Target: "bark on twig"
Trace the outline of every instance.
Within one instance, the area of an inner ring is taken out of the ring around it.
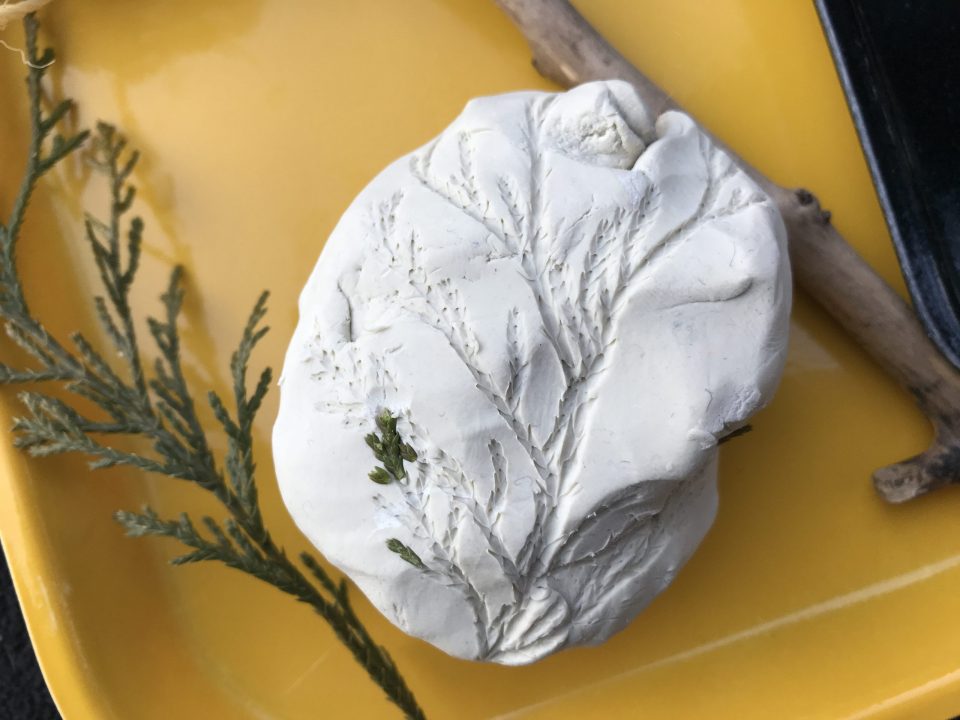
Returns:
[[[960,376],[932,343],[907,303],[873,270],[830,223],[830,216],[808,190],[783,188],[760,173],[721,142],[714,138],[766,192],[775,199],[787,227],[792,265],[798,285],[811,295],[893,378],[914,395],[919,406],[934,426],[934,441],[926,451],[910,459],[876,470],[873,481],[879,493],[889,502],[900,503],[947,484],[960,482]],[[599,79],[621,79],[632,83],[654,117],[667,110],[683,108],[614,49],[567,0],[495,0],[522,32],[531,47],[534,65],[542,75],[565,87]]]

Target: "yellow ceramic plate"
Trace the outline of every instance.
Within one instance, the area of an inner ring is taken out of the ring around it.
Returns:
[[[720,515],[705,543],[671,588],[625,631],[601,647],[564,652],[531,667],[512,669],[458,662],[394,629],[362,602],[362,617],[391,652],[432,718],[945,717],[960,710],[960,492],[946,490],[899,508],[878,501],[868,481],[871,470],[924,448],[930,431],[911,403],[830,320],[802,294],[797,298],[790,358],[779,395],[750,433],[722,450]],[[295,299],[330,230],[353,196],[381,167],[439,132],[471,96],[549,86],[532,70],[523,40],[487,0],[305,2],[253,0],[56,2],[44,14],[46,35],[58,48],[57,89],[79,99],[81,124],[101,117],[120,125],[142,151],[139,209],[148,222],[148,252],[137,300],[140,313],[152,310],[171,262],[186,263],[190,278],[184,333],[192,382],[224,392],[229,354],[257,292],[272,288],[271,334],[255,361],[278,366],[295,322]],[[216,510],[192,487],[124,472],[90,474],[79,459],[27,462],[4,441],[0,447],[0,527],[33,638],[56,700],[68,719],[396,717],[394,710],[310,610],[245,576],[214,566],[168,567],[176,546],[159,541],[126,539],[109,515],[151,501],[162,514]],[[580,6],[604,33],[728,143],[780,182],[815,187],[842,231],[889,281],[902,286],[869,178],[812,6],[809,2],[598,0]],[[24,243],[23,264],[34,307],[57,333],[94,326],[80,298],[93,288],[79,223],[81,208],[104,200],[77,168],[45,182],[33,205]],[[25,144],[20,64],[12,52],[0,59],[0,204],[9,207]],[[277,396],[273,393],[257,427],[261,489],[268,523],[292,552],[306,545],[283,510],[270,469],[268,439]],[[4,392],[3,426],[16,406]],[[17,44],[21,33],[12,27],[2,37]]]

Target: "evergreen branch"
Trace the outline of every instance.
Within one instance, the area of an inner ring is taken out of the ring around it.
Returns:
[[[148,507],[140,513],[118,512],[115,517],[131,536],[167,536],[189,549],[172,561],[175,565],[214,561],[261,579],[315,609],[371,677],[408,718],[420,720],[425,716],[386,650],[374,642],[351,606],[345,581],[335,582],[311,555],[300,556],[308,576],[277,545],[264,525],[257,494],[253,448],[253,422],[273,379],[270,368],[262,370],[252,391],[248,393],[247,376],[251,354],[269,329],[262,325],[268,295],[264,292],[254,305],[230,364],[234,402],[233,415],[216,393],[208,393],[208,400],[229,444],[221,465],[213,453],[183,371],[178,321],[183,302],[182,268],[175,268],[162,298],[163,317],[146,319],[158,356],[148,365],[139,343],[130,295],[139,265],[143,233],[141,218],[127,219],[137,193],[129,181],[139,155],[127,151],[127,142],[110,124],[98,123],[88,162],[108,179],[110,196],[108,220],[86,216],[86,236],[103,292],[93,298],[93,309],[111,346],[123,360],[123,368],[114,367],[104,352],[78,332],[71,336],[71,348],[59,343],[29,311],[16,264],[16,247],[29,201],[41,177],[80,147],[88,137],[87,131],[65,136],[56,132],[73,105],[67,99],[45,114],[42,108],[42,83],[47,65],[54,59],[52,49],[37,54],[37,21],[32,14],[25,17],[28,101],[31,132],[26,170],[8,220],[0,225],[0,317],[10,338],[32,359],[32,366],[0,365],[0,384],[58,382],[71,399],[90,400],[103,419],[82,415],[69,401],[33,390],[19,395],[26,414],[14,421],[15,445],[35,456],[76,453],[88,456],[94,469],[122,465],[190,482],[215,495],[229,514],[222,522],[204,517],[202,533],[185,513],[176,520],[164,520]],[[404,477],[403,460],[415,460],[412,450],[398,439],[395,418],[382,418],[384,462],[394,477]],[[146,442],[147,453],[118,449],[110,439],[119,436]]]
[[[13,270],[16,246],[27,206],[38,181],[43,174],[79,147],[87,138],[89,132],[83,131],[67,137],[56,135],[49,153],[44,153],[44,147],[55,126],[67,113],[71,106],[70,101],[61,102],[53,112],[45,116],[42,111],[42,82],[46,69],[54,59],[53,49],[49,49],[38,55],[37,40],[38,24],[34,15],[30,14],[24,18],[25,40],[25,53],[29,71],[27,78],[31,133],[28,147],[27,166],[8,221],[0,227],[0,257],[2,264],[5,295],[10,292],[16,293],[15,300],[22,302],[22,292],[18,293],[19,283]]]

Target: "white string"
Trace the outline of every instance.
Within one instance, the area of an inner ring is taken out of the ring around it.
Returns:
[[[0,38],[0,45],[9,50],[19,53],[23,64],[35,69],[43,69],[48,67],[54,63],[55,59],[45,64],[41,65],[34,64],[29,61],[24,50],[10,45]]]

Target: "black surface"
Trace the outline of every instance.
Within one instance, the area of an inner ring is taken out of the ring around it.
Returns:
[[[960,367],[960,0],[815,0],[870,168],[913,302],[931,337],[956,366]]]
[[[44,720],[61,718],[51,699],[39,668],[23,620],[19,605],[13,588],[4,556],[0,551],[0,717],[4,720]]]

